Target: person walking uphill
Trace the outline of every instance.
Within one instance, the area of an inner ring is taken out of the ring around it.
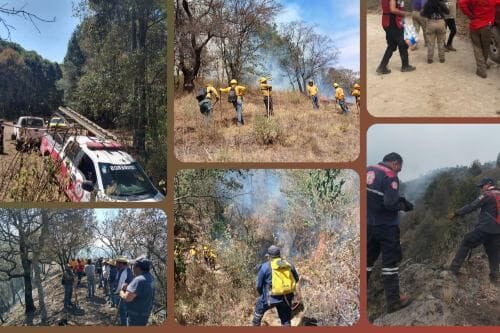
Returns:
[[[398,153],[390,153],[384,157],[381,163],[368,167],[367,172],[368,237],[367,254],[367,277],[369,281],[374,264],[382,254],[382,278],[386,301],[387,312],[393,312],[409,305],[411,301],[404,296],[400,296],[399,279],[399,264],[402,259],[402,254],[400,242],[399,211],[412,211],[414,206],[399,194],[399,184],[398,173],[402,170],[403,160]]]
[[[409,62],[408,46],[404,39],[404,31],[403,20],[404,16],[408,16],[412,14],[405,11],[403,5],[405,1],[399,0],[381,0],[382,14],[382,26],[386,33],[387,47],[383,57],[376,71],[379,74],[388,74],[392,72],[387,66],[394,52],[395,52],[398,48],[402,63],[401,72],[407,72],[414,71],[416,68],[410,65]]]
[[[447,52],[450,51],[457,51],[453,46],[453,41],[455,36],[457,32],[456,22],[457,8],[457,0],[449,0],[447,1],[447,5],[449,12],[449,14],[445,16],[445,20],[447,28],[450,30],[449,36],[445,47]]]
[[[490,178],[483,178],[478,185],[481,190],[480,196],[473,202],[452,213],[448,216],[451,220],[466,215],[480,208],[478,222],[473,230],[465,236],[449,268],[453,274],[458,275],[461,267],[465,259],[470,252],[479,245],[483,245],[489,260],[490,274],[490,278],[492,282],[498,282],[500,275],[499,269],[500,261],[500,189],[495,186],[496,182]]]
[[[273,102],[271,94],[272,89],[272,85],[267,84],[267,78],[263,77],[259,79],[259,81],[261,94],[263,95],[264,104],[266,108],[266,116],[273,116],[274,114],[273,106]]]
[[[488,67],[487,62],[489,52],[491,33],[491,27],[495,20],[495,12],[496,0],[459,0],[459,6],[462,12],[471,20],[469,25],[470,33],[474,54],[476,61],[477,69],[476,74],[482,78],[487,78],[487,71]]]
[[[309,80],[308,83],[307,90],[312,102],[313,108],[318,109],[320,108],[319,103],[318,95],[319,91],[318,87],[316,86],[312,80]]]
[[[343,88],[340,87],[339,84],[335,83],[334,82],[333,86],[335,90],[335,98],[338,103],[340,106],[343,114],[347,114],[348,113],[348,109],[346,104],[345,101],[345,96]]]
[[[146,326],[153,307],[154,295],[154,278],[150,272],[151,266],[151,262],[145,258],[138,258],[133,265],[134,279],[127,285],[125,290],[120,290],[120,296],[123,302],[127,302],[128,326]]]
[[[281,257],[280,249],[273,245],[268,248],[267,255],[269,260],[261,265],[257,278],[256,287],[259,297],[255,306],[254,317],[252,321],[252,326],[260,326],[263,317],[266,311],[276,307],[282,326],[291,326],[292,310],[292,306],[296,284],[299,280],[299,276],[294,266],[289,263]]]
[[[230,87],[224,88],[219,89],[221,93],[228,93],[228,102],[233,105],[237,114],[237,125],[241,127],[244,123],[243,114],[243,97],[246,91],[246,87],[238,85],[238,81],[234,79],[230,81]]]
[[[426,30],[428,50],[427,55],[427,60],[428,64],[433,63],[435,45],[437,41],[439,62],[444,63],[445,61],[445,47],[446,29],[445,16],[449,14],[449,11],[444,1],[445,0],[428,0],[423,7],[421,14],[426,19]]]

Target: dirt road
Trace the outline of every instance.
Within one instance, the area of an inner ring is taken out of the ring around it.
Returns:
[[[410,63],[418,68],[415,72],[407,73],[400,72],[401,62],[398,51],[394,53],[389,65],[392,70],[391,74],[383,76],[376,74],[376,69],[385,50],[386,45],[385,34],[380,23],[380,15],[370,14],[367,17],[367,80],[368,110],[372,115],[380,117],[407,116],[466,117],[483,117],[500,116],[500,65],[492,62],[487,79],[480,78],[475,74],[476,68],[472,48],[468,37],[456,36],[453,46],[459,51],[446,53],[446,64],[439,63],[436,49],[433,64],[427,64],[427,48],[421,47],[415,51],[410,51]]]

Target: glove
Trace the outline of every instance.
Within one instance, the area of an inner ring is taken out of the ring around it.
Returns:
[[[447,217],[448,219],[453,220],[457,217],[457,214],[454,212],[450,213],[447,215]]]
[[[411,211],[414,209],[414,205],[411,202],[407,201],[405,197],[400,197],[399,200],[400,206],[400,210],[404,211],[406,212]]]

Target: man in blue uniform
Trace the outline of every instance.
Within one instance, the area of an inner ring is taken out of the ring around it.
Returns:
[[[256,287],[259,297],[255,307],[254,317],[252,321],[252,326],[260,326],[263,317],[266,311],[275,307],[276,307],[282,326],[291,326],[292,310],[292,304],[294,296],[293,292],[283,295],[272,295],[272,287],[273,273],[272,262],[280,266],[278,269],[284,269],[291,273],[289,276],[294,280],[293,285],[299,281],[299,276],[294,266],[281,258],[280,250],[277,246],[271,245],[266,253],[269,260],[261,265],[257,278]]]
[[[382,255],[382,275],[387,307],[387,312],[394,312],[408,305],[411,301],[400,295],[399,286],[399,264],[402,259],[402,254],[400,242],[399,211],[411,211],[414,206],[399,194],[399,185],[398,173],[402,170],[403,160],[398,153],[390,153],[384,157],[381,163],[368,167],[367,174],[368,227],[367,270],[369,279],[374,265],[379,256]]]
[[[499,268],[500,262],[500,189],[495,187],[496,181],[491,178],[483,178],[478,185],[481,190],[481,195],[473,202],[452,213],[448,216],[451,220],[466,215],[480,208],[478,222],[473,230],[465,236],[451,264],[450,269],[453,274],[459,275],[459,271],[465,259],[470,251],[480,245],[483,245],[489,260],[490,272],[490,278],[492,282],[497,282],[500,276]]]

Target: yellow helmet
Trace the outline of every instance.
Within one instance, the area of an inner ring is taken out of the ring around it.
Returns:
[[[206,82],[205,87],[210,87],[213,85],[211,83],[207,83]]]
[[[334,88],[338,88],[339,86],[339,84],[338,83],[334,83],[333,86]]]
[[[354,88],[356,89],[360,89],[361,88],[359,84],[355,83],[357,84],[354,84]]]
[[[206,250],[209,248],[206,246],[204,246],[203,249]]]
[[[233,79],[230,81],[230,83],[231,85],[236,84],[238,84],[237,80]]]
[[[263,77],[262,76],[259,80],[259,83],[262,83],[267,82],[267,78]]]

